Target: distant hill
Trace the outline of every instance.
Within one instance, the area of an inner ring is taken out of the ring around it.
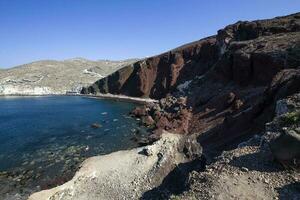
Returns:
[[[103,60],[93,61],[81,58],[75,58],[62,61],[50,60],[44,60],[18,66],[8,69],[0,69],[0,95],[34,95],[57,94],[64,94],[68,91],[80,91],[82,87],[90,84],[101,78],[102,78],[125,66],[137,61],[137,59],[126,60],[122,61],[117,61]]]

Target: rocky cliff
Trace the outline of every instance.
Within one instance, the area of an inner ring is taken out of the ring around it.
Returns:
[[[34,62],[9,69],[4,69],[0,71],[0,95],[35,95],[58,94],[66,94],[67,91],[80,92],[82,87],[91,84],[100,78],[102,78],[126,65],[127,65],[137,60],[114,61],[102,60],[96,61],[92,61],[80,58],[61,61],[47,60]]]
[[[109,93],[118,94],[120,93],[126,95],[140,97],[148,97],[158,99],[166,96],[166,94],[176,89],[176,86],[185,81],[201,75],[214,65],[219,55],[219,50],[216,44],[216,37],[210,37],[193,43],[185,45],[166,53],[139,61],[116,72],[107,77],[96,82],[91,86],[82,90],[82,93]]]
[[[166,53],[139,61],[118,71],[107,77],[96,82],[91,86],[81,91],[84,93],[95,93],[99,92],[104,93],[123,94],[131,96],[147,97],[159,99],[179,89],[177,87],[185,83],[196,77],[200,77],[209,71],[215,71],[215,74],[220,76],[228,81],[232,81],[238,85],[245,86],[249,84],[264,85],[268,83],[277,72],[284,68],[291,68],[298,64],[294,57],[297,52],[297,42],[299,42],[299,13],[293,15],[266,20],[261,20],[250,22],[237,22],[236,24],[230,25],[219,31],[216,36],[209,37],[180,47]]]
[[[151,122],[154,132],[159,134],[162,129],[177,133],[196,133],[201,135],[200,140],[202,145],[218,146],[228,144],[233,140],[253,133],[263,127],[264,123],[272,118],[275,102],[279,99],[300,91],[300,12],[292,15],[265,20],[237,22],[218,31],[217,35],[200,40],[183,46],[166,53],[139,61],[116,72],[96,82],[91,86],[82,90],[83,93],[106,93],[123,94],[131,96],[146,97],[160,99],[159,104],[151,104],[133,112],[133,114]]]

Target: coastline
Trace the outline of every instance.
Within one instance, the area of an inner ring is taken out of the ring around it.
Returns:
[[[85,120],[77,123],[76,119],[72,120],[73,128],[67,128],[59,126],[59,129],[53,129],[47,132],[51,134],[44,145],[37,148],[39,153],[36,155],[21,151],[28,156],[22,158],[22,168],[16,168],[16,170],[11,172],[10,168],[5,170],[4,174],[0,172],[0,196],[5,195],[7,200],[16,194],[22,199],[26,199],[32,193],[42,189],[48,189],[66,182],[70,180],[74,175],[83,161],[89,157],[105,154],[118,151],[122,149],[131,149],[139,146],[138,139],[143,136],[146,132],[143,127],[140,127],[140,122],[128,116],[127,115],[136,104],[121,102],[116,102],[109,100],[103,100],[91,99],[79,96],[78,97],[54,96],[43,96],[26,97],[20,96],[11,96],[3,97],[2,109],[10,108],[8,105],[16,103],[21,106],[23,101],[28,105],[33,105],[35,109],[27,109],[26,105],[24,110],[40,110],[45,111],[48,106],[47,102],[56,107],[60,107],[58,103],[62,102],[65,105],[58,109],[61,113],[62,119],[58,116],[52,121],[46,118],[52,114],[45,115],[44,124],[58,123],[64,121],[70,121],[68,116],[73,116],[64,113],[82,113],[81,114]],[[75,137],[59,136],[54,134],[59,133],[61,129],[64,135],[68,131]],[[93,128],[91,125],[96,122],[102,125],[100,128]],[[40,130],[50,130],[48,127],[43,125]],[[39,117],[31,118],[38,124]],[[20,131],[32,133],[23,127]],[[51,164],[56,168],[55,173],[51,168]],[[19,124],[19,128],[27,125]],[[39,140],[37,140],[35,144],[39,144]],[[73,143],[76,139],[79,143]],[[81,108],[78,112],[76,108]],[[52,112],[56,116],[56,111]],[[78,126],[80,123],[85,125]],[[12,185],[16,182],[17,186]],[[50,107],[51,111],[55,110]],[[118,115],[119,109],[121,113]],[[13,186],[5,186],[10,184]],[[35,104],[36,100],[39,103]],[[27,102],[34,102],[33,104]],[[111,111],[110,106],[113,108]]]
[[[44,190],[32,194],[28,200],[59,199],[128,199],[132,198],[137,199],[142,197],[146,191],[152,190],[160,185],[164,179],[178,164],[188,162],[189,160],[184,154],[178,150],[182,145],[185,140],[182,136],[175,134],[164,132],[161,139],[150,145],[144,147],[140,147],[129,150],[118,151],[110,154],[91,157],[85,160],[80,168],[72,179],[64,184],[48,190]]]
[[[132,97],[123,95],[117,95],[111,94],[107,93],[109,94],[105,94],[89,95],[78,95],[76,96],[81,96],[86,97],[100,99],[109,99],[118,101],[122,101],[136,103],[145,104],[150,103],[154,103],[158,102],[158,100],[147,98]]]
[[[55,96],[78,96],[90,98],[101,99],[106,99],[118,101],[128,102],[137,103],[141,104],[154,103],[158,102],[158,100],[147,98],[132,97],[123,95],[105,94],[99,94],[95,95],[89,94],[78,94],[74,95],[62,94],[14,94],[6,95],[0,94],[0,98],[7,97],[45,97],[50,96],[48,97]]]

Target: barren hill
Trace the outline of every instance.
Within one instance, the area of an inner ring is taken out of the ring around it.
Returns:
[[[44,60],[22,65],[8,69],[4,69],[0,70],[0,95],[34,95],[57,94],[64,94],[68,91],[72,91],[76,92],[80,91],[82,87],[88,85],[101,78],[102,78],[126,65],[130,64],[136,60],[113,61],[105,60],[93,61],[80,58],[71,59],[62,61],[48,60]]]

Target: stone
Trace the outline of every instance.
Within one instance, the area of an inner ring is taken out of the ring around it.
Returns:
[[[148,156],[152,156],[153,154],[153,152],[151,148],[144,148],[142,152],[143,152],[144,155]]]
[[[292,130],[290,130],[283,133],[282,133],[277,137],[271,140],[269,145],[272,153],[276,159],[277,160],[281,162],[290,161],[291,161],[296,158],[300,158],[300,134],[299,134]]]
[[[135,116],[136,117],[140,117],[148,115],[147,114],[147,110],[145,106],[141,106],[143,107],[136,107],[133,111],[132,109],[131,114]]]
[[[288,111],[288,109],[287,104],[285,100],[278,100],[276,103],[276,109],[275,111],[277,116],[279,116],[287,113]]]
[[[103,127],[98,123],[94,123],[90,126],[93,128],[98,128]]]
[[[195,138],[191,137],[187,137],[183,140],[182,145],[180,151],[182,151],[187,157],[188,158],[193,160],[194,159],[200,158],[200,157],[202,154],[202,148],[200,144],[199,144]]]
[[[246,172],[250,171],[249,170],[248,168],[244,167],[243,168],[242,166],[241,171]]]
[[[142,123],[147,126],[151,126],[154,125],[155,122],[151,116],[143,116],[142,119]]]
[[[233,104],[233,109],[235,110],[239,110],[244,104],[242,100],[238,99],[234,101]]]

